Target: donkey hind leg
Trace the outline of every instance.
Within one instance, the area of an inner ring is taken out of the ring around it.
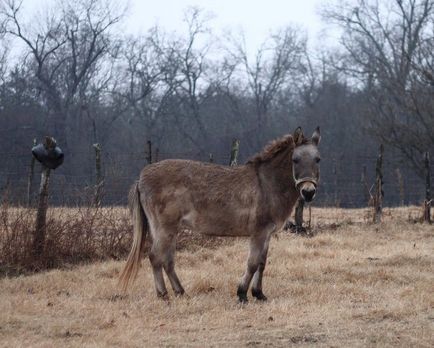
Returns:
[[[166,273],[171,284],[173,290],[176,296],[182,296],[185,292],[183,288],[175,271],[175,258],[174,260],[176,248],[176,238],[172,238],[170,242],[170,246],[166,251],[166,257],[163,264],[164,269]]]
[[[163,273],[163,263],[159,254],[158,250],[155,250],[158,248],[154,248],[155,243],[151,248],[149,255],[150,262],[152,267],[154,277],[155,287],[157,294],[157,296],[163,298],[167,298],[167,291],[164,280]]]
[[[149,256],[153,271],[156,290],[158,297],[167,298],[167,291],[163,275],[163,267],[167,275],[174,291],[176,295],[183,295],[184,290],[178,278],[174,269],[174,259],[176,240],[173,236],[159,236],[158,238],[154,238]]]
[[[253,277],[252,286],[252,296],[253,296],[258,300],[262,301],[266,301],[267,299],[262,290],[262,282],[263,274],[265,267],[266,263],[269,244],[271,233],[266,240],[264,244],[263,249],[261,253],[258,268]]]
[[[275,224],[271,224],[257,235],[252,236],[250,243],[250,249],[247,263],[247,267],[245,272],[240,282],[237,290],[237,294],[240,302],[243,303],[247,302],[247,292],[251,281],[255,273],[259,270],[260,264],[264,264],[261,266],[262,270],[261,273],[258,273],[258,280],[262,277],[262,273],[265,266],[266,258],[268,247],[269,242],[271,235],[275,230],[276,228]],[[258,285],[256,282],[253,284]]]

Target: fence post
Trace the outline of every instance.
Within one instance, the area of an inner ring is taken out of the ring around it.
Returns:
[[[231,152],[229,165],[231,166],[235,166],[237,165],[237,161],[239,150],[239,146],[240,142],[238,139],[234,139],[232,142]]]
[[[209,161],[210,163],[214,163],[214,161],[213,154],[211,153],[209,153]]]
[[[370,200],[370,191],[368,186],[367,177],[367,169],[366,165],[363,165],[363,168],[361,177],[362,191],[364,195],[364,202],[367,204],[369,204]]]
[[[304,204],[304,200],[301,198],[299,198],[295,209],[295,223],[296,231],[298,232],[302,231],[303,227],[303,216]]]
[[[431,223],[431,206],[432,202],[431,193],[431,182],[430,161],[430,156],[429,152],[425,152],[424,159],[425,164],[426,184],[426,195],[424,205],[424,222],[429,223]]]
[[[9,201],[9,189],[10,185],[9,178],[8,176],[6,179],[5,185],[2,188],[2,195],[0,204],[7,204]]]
[[[338,187],[337,168],[337,161],[335,157],[333,160],[333,168],[334,186],[334,203],[335,207],[339,207],[338,196]]]
[[[404,206],[405,197],[404,184],[403,178],[401,172],[399,168],[396,168],[396,173],[398,182],[400,199],[400,205],[403,206]]]
[[[36,160],[34,156],[32,155],[29,172],[28,178],[27,189],[27,206],[30,207],[31,203],[33,183],[34,174],[35,160]],[[35,137],[33,140],[33,147],[36,146],[37,142]]]
[[[39,191],[38,206],[37,211],[35,232],[33,242],[33,246],[32,250],[34,258],[39,258],[43,255],[46,233],[46,215],[48,207],[48,197],[49,179],[51,170],[46,166],[42,163],[42,170],[40,186]],[[56,147],[56,142],[53,138],[49,137],[45,137],[43,144],[44,147],[47,152],[52,152]]]
[[[159,148],[156,148],[155,155],[155,160],[153,161],[158,162],[159,160]]]
[[[152,164],[152,143],[149,139],[147,142],[147,154],[148,154],[147,158],[148,164]]]
[[[382,210],[382,200],[384,195],[383,188],[383,162],[384,148],[383,144],[380,145],[379,154],[376,163],[376,180],[375,184],[374,203],[374,212],[373,223],[377,223],[381,222]]]
[[[96,180],[95,189],[94,204],[98,207],[101,203],[101,199],[104,181],[102,173],[101,156],[101,145],[98,143],[94,143],[93,147],[95,151],[95,160]]]

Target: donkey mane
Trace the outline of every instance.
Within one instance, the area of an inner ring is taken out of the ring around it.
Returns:
[[[247,161],[247,164],[251,164],[256,165],[269,161],[277,155],[288,148],[293,141],[293,135],[289,134],[277,139],[272,141],[267,144],[262,151],[256,154]],[[303,138],[300,145],[304,145],[309,143],[311,141],[307,138]]]

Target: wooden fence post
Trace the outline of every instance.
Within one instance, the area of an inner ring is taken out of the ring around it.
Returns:
[[[7,204],[9,201],[9,192],[10,184],[9,177],[7,177],[4,186],[2,187],[2,191],[1,204]]]
[[[234,139],[232,142],[231,152],[229,165],[231,166],[235,166],[237,165],[237,161],[239,150],[239,146],[240,142],[238,139]]]
[[[370,191],[367,180],[367,169],[366,165],[363,165],[363,168],[361,176],[362,191],[364,196],[364,202],[369,205],[370,201]]]
[[[101,144],[97,143],[92,145],[95,151],[95,164],[96,178],[95,189],[94,204],[98,207],[101,203],[102,194],[104,181],[102,173],[101,156]]]
[[[214,161],[213,154],[211,153],[209,153],[209,161],[210,163],[214,163]]]
[[[159,148],[156,148],[155,155],[155,160],[153,161],[158,162],[159,160]]]
[[[148,164],[152,164],[152,143],[149,139],[147,142],[147,154],[148,154],[147,158]]]
[[[48,195],[49,179],[51,171],[48,167],[43,166],[39,191],[39,196],[37,212],[35,233],[33,243],[33,256],[38,258],[43,255],[46,233],[46,215],[48,207]]]
[[[33,246],[32,250],[34,258],[39,258],[43,255],[46,236],[46,215],[48,207],[48,195],[49,181],[51,169],[46,166],[42,163],[42,171],[39,192],[38,204],[37,211],[35,232],[33,242]],[[49,137],[45,137],[43,144],[44,147],[47,152],[53,151],[56,147],[56,142],[53,138]]]
[[[379,153],[376,164],[376,180],[375,184],[374,203],[374,210],[373,223],[380,223],[382,215],[382,202],[384,194],[383,189],[383,163],[384,147],[382,143],[380,146]]]
[[[336,158],[334,159],[333,160],[333,169],[334,187],[334,203],[335,207],[339,207],[338,194],[338,182],[337,173],[338,175],[337,166],[337,162]]]
[[[301,198],[299,198],[295,210],[295,224],[296,230],[297,232],[301,232],[303,229],[303,216],[304,204],[304,200]]]
[[[399,189],[400,201],[400,206],[404,206],[405,200],[404,182],[403,179],[401,172],[399,168],[396,168],[396,172]]]
[[[35,162],[36,160],[34,156],[32,154],[32,157],[30,165],[28,178],[27,189],[27,205],[29,208],[31,204],[32,192],[33,184],[34,172]],[[33,147],[36,146],[37,142],[35,137],[33,140]]]
[[[425,166],[426,182],[426,195],[424,203],[424,222],[429,223],[431,223],[431,206],[432,202],[431,193],[431,182],[430,161],[430,156],[429,152],[425,152],[424,159]]]

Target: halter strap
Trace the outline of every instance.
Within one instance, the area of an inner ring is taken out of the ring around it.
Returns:
[[[309,177],[303,177],[305,178],[295,179],[295,186],[298,187],[301,183],[306,182],[311,182],[316,188],[318,183],[316,179]]]

